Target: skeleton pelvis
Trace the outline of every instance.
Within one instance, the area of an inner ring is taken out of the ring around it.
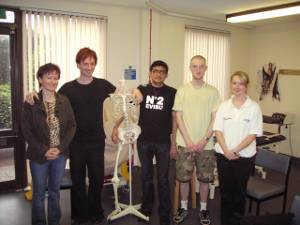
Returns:
[[[141,132],[141,128],[138,125],[134,124],[136,125],[132,125],[130,131],[126,131],[126,129],[121,127],[118,128],[118,135],[119,139],[126,143],[126,144],[135,142]]]

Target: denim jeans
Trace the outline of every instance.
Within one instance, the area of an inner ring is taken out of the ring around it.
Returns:
[[[228,160],[224,155],[217,153],[217,165],[218,171],[219,185],[221,196],[220,218],[222,225],[237,225],[239,224],[238,220],[234,217],[233,213],[237,212],[241,215],[245,215],[246,198],[246,194],[247,184],[253,168],[255,157],[247,158],[243,158],[241,157],[235,160]]]
[[[160,216],[166,216],[170,214],[171,208],[170,190],[168,177],[170,160],[170,142],[164,143],[159,143],[147,141],[138,140],[137,145],[139,156],[141,162],[142,180],[142,190],[143,194],[142,201],[142,211],[145,213],[151,213],[155,200],[155,194],[153,180],[154,175],[153,160],[154,155],[156,159],[157,179],[159,203],[158,212]]]
[[[32,211],[32,225],[45,225],[47,224],[45,212],[45,193],[48,186],[48,191],[49,195],[48,198],[48,225],[60,225],[61,211],[59,202],[60,200],[60,185],[62,181],[66,163],[66,158],[64,155],[60,155],[57,159],[53,160],[48,160],[43,166],[30,160],[30,168],[32,176],[33,188]]]
[[[94,221],[102,221],[103,217],[103,209],[101,203],[101,195],[103,187],[104,179],[104,156],[105,140],[74,140],[74,138],[69,147],[70,149],[70,172],[73,185],[71,189],[71,216],[73,220],[79,223],[83,223],[89,220],[93,222]],[[89,181],[88,192],[86,189],[86,171],[88,171],[88,175]]]

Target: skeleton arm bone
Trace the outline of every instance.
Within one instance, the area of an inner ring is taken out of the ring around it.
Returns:
[[[115,124],[113,128],[113,130],[111,136],[111,140],[116,144],[117,144],[119,140],[118,135],[118,128],[120,125],[124,120],[124,116],[122,116]]]

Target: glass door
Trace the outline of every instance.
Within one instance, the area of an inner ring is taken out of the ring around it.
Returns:
[[[0,37],[0,91],[0,132],[3,134],[9,134],[9,136],[5,135],[1,135],[0,144],[0,157],[0,182],[4,182],[11,181],[16,179],[15,173],[14,146],[9,146],[6,139],[16,138],[16,135],[8,131],[12,131],[12,109],[11,86],[11,60],[10,62],[11,55],[10,48],[11,42],[9,34],[5,34],[5,32],[1,32]]]
[[[22,52],[21,29],[18,23],[21,24],[21,14],[19,11],[13,10],[15,17],[13,23],[4,23],[0,21],[0,191],[5,190],[23,188],[27,185],[27,178],[25,152],[25,144],[21,129],[21,119],[23,100],[23,92],[22,59]]]

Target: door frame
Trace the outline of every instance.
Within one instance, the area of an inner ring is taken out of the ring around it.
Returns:
[[[0,7],[15,13],[15,24],[4,23],[0,23],[0,29],[10,29],[12,43],[11,44],[11,79],[12,113],[12,130],[0,130],[1,148],[12,147],[14,148],[15,172],[15,180],[11,181],[1,182],[0,185],[0,191],[15,189],[25,188],[27,185],[27,175],[26,156],[25,158],[26,151],[25,140],[22,131],[21,121],[22,115],[24,96],[23,89],[23,56],[22,33],[22,11],[16,8],[4,7],[2,6]]]

